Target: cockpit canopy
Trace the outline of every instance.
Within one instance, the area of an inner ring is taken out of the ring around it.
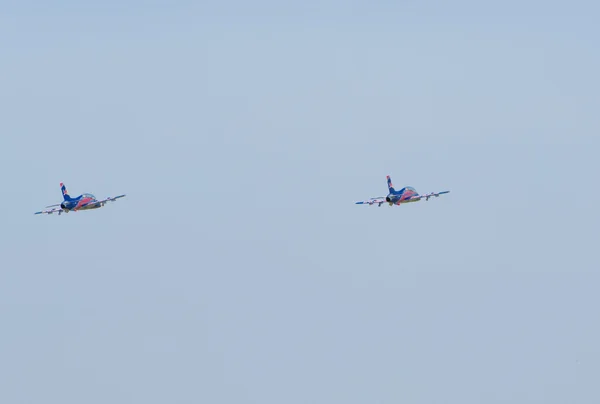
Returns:
[[[82,193],[82,198],[91,198],[95,200],[96,199],[94,195],[87,193],[83,194]]]

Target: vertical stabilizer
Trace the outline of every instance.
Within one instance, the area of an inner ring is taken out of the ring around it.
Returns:
[[[69,195],[65,185],[62,183],[60,183],[60,185],[63,197],[65,201],[67,201],[71,200],[71,197]]]
[[[396,192],[393,186],[390,176],[389,175],[385,178],[387,178],[387,182],[389,193],[392,194],[396,193]]]

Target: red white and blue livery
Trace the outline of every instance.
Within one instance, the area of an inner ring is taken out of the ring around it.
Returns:
[[[355,204],[366,204],[371,205],[376,204],[380,207],[383,203],[387,203],[391,206],[420,201],[424,198],[427,202],[432,197],[439,197],[440,195],[449,193],[451,191],[445,191],[423,195],[419,195],[415,189],[411,187],[405,187],[397,191],[394,188],[389,174],[387,177],[387,183],[389,192],[386,197],[380,197],[372,198],[366,201],[360,201]]]
[[[100,208],[104,206],[106,202],[113,202],[118,199],[126,196],[127,195],[122,195],[111,197],[98,201],[94,195],[86,193],[76,197],[70,197],[64,184],[60,183],[62,193],[64,200],[62,203],[48,206],[45,208],[51,208],[53,209],[36,212],[34,214],[49,214],[58,213],[58,215],[72,211],[87,210]]]

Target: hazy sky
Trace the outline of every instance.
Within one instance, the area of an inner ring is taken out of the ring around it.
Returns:
[[[307,1],[290,4],[273,1],[243,2],[71,1],[8,1],[0,7],[0,158],[3,222],[0,239],[0,402],[13,404],[198,403],[235,404],[377,403],[544,404],[600,402],[600,351],[598,247],[600,92],[600,5],[592,1],[417,2]],[[102,209],[59,216],[33,216],[33,212],[62,200],[58,183],[65,182],[72,195],[90,191],[100,198],[126,193],[127,197]],[[353,205],[356,200],[385,195],[387,173],[398,188],[409,184],[422,193],[450,189],[450,195],[421,203],[391,208]]]

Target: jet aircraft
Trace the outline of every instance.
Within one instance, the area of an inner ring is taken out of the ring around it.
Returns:
[[[366,204],[371,205],[376,204],[380,207],[382,204],[387,202],[390,206],[403,204],[413,202],[417,202],[423,199],[427,201],[432,197],[438,197],[440,195],[449,193],[451,191],[445,191],[423,195],[419,195],[415,189],[411,187],[405,187],[398,191],[394,190],[390,176],[386,176],[389,193],[386,197],[379,197],[368,199],[370,200],[356,202],[356,204]]]
[[[109,201],[113,202],[118,199],[127,196],[125,195],[121,195],[114,197],[110,197],[98,201],[94,195],[86,193],[74,198],[69,195],[64,184],[60,182],[60,185],[64,200],[62,203],[48,206],[45,208],[51,208],[53,209],[36,212],[34,214],[52,214],[56,212],[60,215],[64,212],[84,210],[95,209],[102,207]]]

